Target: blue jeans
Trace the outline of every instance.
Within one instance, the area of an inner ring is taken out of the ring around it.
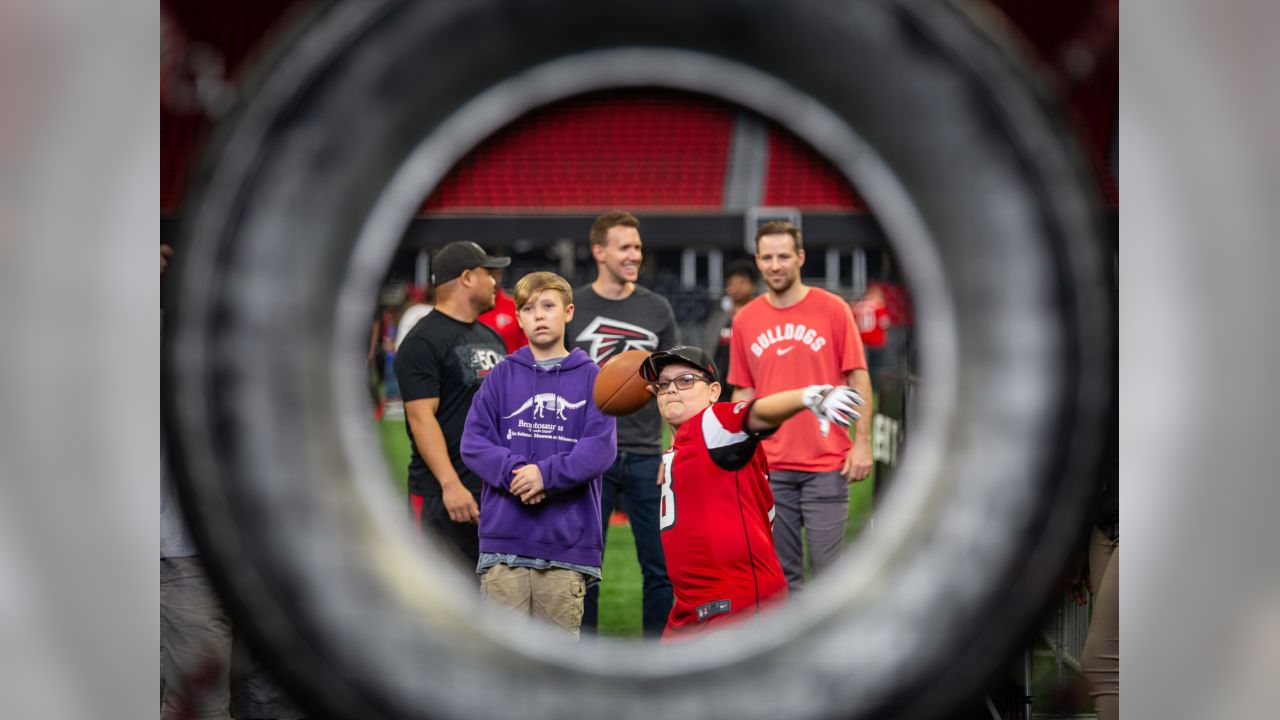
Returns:
[[[642,624],[645,637],[659,637],[665,628],[673,602],[673,592],[666,568],[659,527],[660,489],[656,482],[661,454],[641,454],[621,451],[603,478],[601,497],[602,526],[607,540],[609,518],[617,501],[630,520],[643,580]],[[599,585],[589,589],[585,599],[582,630],[593,634],[597,629]],[[606,568],[604,582],[609,582]]]
[[[384,389],[385,397],[393,397],[398,398],[400,395],[400,389],[398,379],[395,373],[394,366],[395,352],[387,353],[383,375],[384,379]]]

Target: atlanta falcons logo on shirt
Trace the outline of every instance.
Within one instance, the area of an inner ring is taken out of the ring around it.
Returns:
[[[642,327],[604,317],[598,316],[574,340],[578,343],[590,343],[587,353],[595,363],[601,364],[610,358],[627,350],[638,349],[653,351],[657,349],[658,341],[657,335]]]

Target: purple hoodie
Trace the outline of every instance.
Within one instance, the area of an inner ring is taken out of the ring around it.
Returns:
[[[464,463],[483,480],[479,526],[480,552],[505,553],[595,567],[601,566],[603,549],[600,503],[601,477],[616,457],[615,419],[602,413],[593,402],[593,385],[599,369],[584,351],[576,348],[550,371],[538,367],[528,346],[518,349],[493,368],[473,398],[460,445]],[[535,505],[525,505],[509,491],[513,470],[534,462],[542,473],[547,498]]]

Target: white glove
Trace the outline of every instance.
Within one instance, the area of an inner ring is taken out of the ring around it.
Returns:
[[[826,438],[832,420],[843,427],[847,427],[862,416],[856,411],[855,406],[863,406],[864,402],[859,393],[855,390],[846,386],[814,385],[803,389],[803,404],[818,417],[821,434]]]

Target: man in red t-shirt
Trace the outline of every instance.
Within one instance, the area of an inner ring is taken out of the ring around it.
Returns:
[[[495,330],[501,336],[509,354],[529,343],[528,339],[520,327],[518,320],[517,310],[513,299],[502,290],[501,283],[501,270],[491,273],[497,276],[495,280],[499,283],[496,290],[494,307],[488,311],[478,316],[477,320]]]
[[[805,257],[800,230],[790,222],[774,221],[761,226],[756,235],[756,262],[767,285],[767,292],[746,305],[735,317],[731,342],[729,382],[737,387],[734,400],[745,400],[809,384],[852,386],[865,399],[873,396],[862,343],[847,302],[826,290],[807,286],[799,278]],[[777,433],[763,443],[771,469],[770,482],[777,505],[775,544],[792,593],[801,588],[804,581],[802,527],[807,537],[813,574],[818,575],[835,562],[842,554],[848,511],[848,483],[865,480],[873,470],[870,411],[858,420],[854,439],[804,414],[783,424]]]
[[[659,524],[668,573],[674,589],[674,602],[662,639],[667,642],[696,635],[787,599],[787,583],[773,543],[772,525],[774,502],[768,481],[768,464],[759,442],[788,418],[807,408],[823,421],[846,427],[860,415],[853,408],[863,402],[854,390],[843,386],[810,386],[738,403],[717,403],[721,390],[713,360],[702,348],[679,346],[651,354],[639,371],[657,397],[658,409],[675,430],[671,448],[664,454],[659,479],[662,490]]]

